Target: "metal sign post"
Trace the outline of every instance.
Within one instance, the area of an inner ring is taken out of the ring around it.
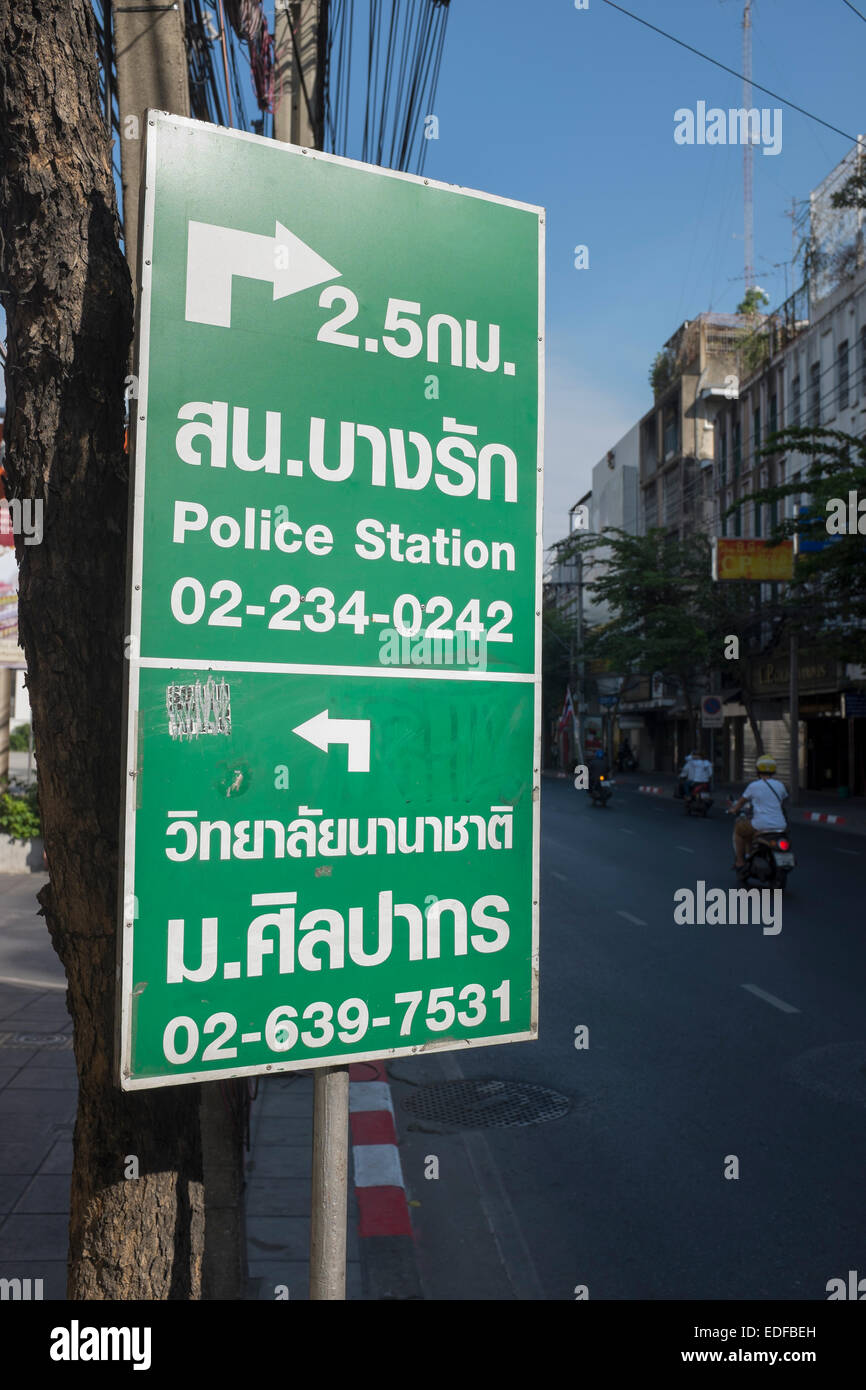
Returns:
[[[314,1105],[310,1267],[310,1300],[340,1300],[345,1299],[348,1162],[349,1075],[347,1067],[319,1068],[314,1076]]]
[[[307,1068],[536,1037],[540,748],[542,272],[543,219],[540,209],[152,111],[147,116],[134,448],[118,1068],[124,1090]],[[345,1081],[332,1074],[316,1085],[328,1098],[317,1124],[317,1152],[329,1146]],[[336,1255],[325,1254],[316,1287],[329,1288]],[[317,1187],[323,1212],[337,1199]]]

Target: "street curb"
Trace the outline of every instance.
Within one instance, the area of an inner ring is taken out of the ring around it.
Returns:
[[[787,816],[790,829],[804,823],[821,824],[841,830],[846,834],[862,837],[866,836],[866,825],[863,821],[840,814],[805,810],[798,806],[788,808]],[[673,782],[667,786],[656,787],[651,785],[631,783],[620,776],[617,780],[617,785],[621,790],[660,795],[673,790]],[[742,790],[739,784],[723,784],[714,788],[714,793],[732,798],[740,795]]]
[[[366,1297],[373,1300],[392,1299],[420,1299],[422,1295],[416,1262],[415,1243],[397,1142],[393,1105],[386,1071],[383,1063],[371,1061],[349,1065],[349,1117],[356,1199],[359,1211],[359,1236]]]

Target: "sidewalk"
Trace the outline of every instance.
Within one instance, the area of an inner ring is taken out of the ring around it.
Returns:
[[[259,1078],[258,1096],[251,1107],[250,1148],[246,1163],[246,1218],[249,1298],[267,1302],[288,1295],[291,1301],[309,1298],[309,1264],[313,1083],[310,1071]],[[357,1204],[350,1157],[346,1300],[362,1300]]]
[[[65,1300],[70,1175],[72,1170],[72,1137],[77,1101],[77,1082],[72,1046],[72,1024],[65,1005],[65,979],[34,897],[47,878],[42,874],[4,874],[0,876],[0,1278],[43,1280],[42,1297],[51,1300]],[[313,1081],[310,1072],[259,1078],[259,1091],[251,1111],[251,1146],[245,1162],[248,1299],[308,1298]],[[347,1300],[362,1300],[358,1209],[350,1158],[349,1185]]]
[[[47,881],[44,874],[5,874],[0,877],[0,1278],[42,1279],[44,1299],[66,1298],[66,1257],[70,1175],[72,1170],[72,1139],[77,1089],[70,1020],[65,1008],[65,974],[51,946],[43,919],[37,916],[36,892]]]
[[[866,835],[866,798],[860,797],[841,798],[835,794],[801,790],[799,804],[795,807],[788,806],[788,819],[791,825],[802,823],[826,824],[830,828],[857,835]],[[610,776],[622,790],[636,790],[642,786],[661,787],[663,796],[672,797],[677,778],[673,773],[635,771],[622,773],[614,770]],[[741,784],[714,784],[713,795],[720,801],[728,797],[735,799],[741,796],[746,780]],[[819,816],[839,817],[838,821],[813,821],[809,818]]]

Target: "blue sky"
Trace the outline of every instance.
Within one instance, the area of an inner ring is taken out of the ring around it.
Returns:
[[[741,82],[597,0],[581,11],[570,0],[452,0],[435,113],[439,118],[439,140],[429,142],[425,175],[547,207],[547,366],[545,543],[567,531],[567,508],[588,487],[590,467],[652,403],[647,378],[650,360],[682,320],[709,309],[733,311],[743,291],[742,149],[738,146],[680,146],[673,141],[674,111],[701,102],[725,108],[741,105]],[[866,131],[863,73],[866,65],[866,23],[839,0],[755,0],[753,7],[753,79],[853,135]],[[775,157],[754,150],[755,260],[758,283],[779,303],[792,288],[790,200],[804,200],[853,143],[784,106],[782,149]],[[742,0],[623,0],[626,8],[740,71]],[[575,244],[589,246],[590,267],[579,272],[573,265]],[[755,90],[753,105],[773,107],[781,103]]]
[[[424,173],[547,207],[547,369],[545,542],[567,532],[567,508],[588,487],[590,467],[652,405],[647,376],[652,357],[681,321],[705,310],[733,311],[743,293],[742,149],[738,146],[680,146],[673,140],[674,112],[680,107],[741,105],[742,83],[597,0],[578,12],[571,0],[453,0],[436,105],[441,139],[432,143]],[[838,0],[757,0],[753,7],[753,78],[853,135],[866,131],[866,23]],[[791,198],[803,200],[853,143],[783,106],[783,148],[776,156],[754,152],[755,261],[758,281],[774,304],[783,300],[791,255]],[[621,0],[625,7],[741,72],[743,5],[731,0]],[[573,247],[580,242],[590,247],[590,269],[574,270]],[[752,103],[773,108],[781,104],[755,90]]]

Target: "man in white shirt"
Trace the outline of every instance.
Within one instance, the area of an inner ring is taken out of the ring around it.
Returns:
[[[695,784],[703,783],[708,785],[711,783],[713,775],[713,767],[709,760],[704,758],[698,758],[693,760],[692,765],[692,777]]]
[[[749,783],[736,803],[727,802],[733,813],[739,812],[747,800],[752,804],[752,820],[741,816],[735,823],[733,836],[736,859],[735,868],[740,869],[745,866],[745,854],[756,834],[768,832],[782,833],[787,825],[783,804],[788,795],[785,785],[771,775],[776,769],[775,760],[766,755],[759,758],[756,765],[758,779]]]
[[[678,790],[680,796],[688,796],[691,790],[693,784],[696,779],[694,771],[696,762],[700,760],[697,750],[693,749],[686,757],[686,758],[679,776],[679,786]]]

